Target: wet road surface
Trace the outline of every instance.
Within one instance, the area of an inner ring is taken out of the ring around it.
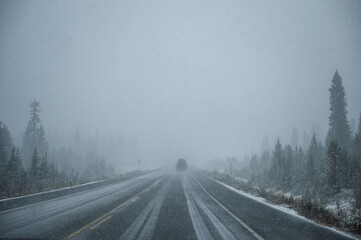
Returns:
[[[83,192],[18,208],[0,212],[0,238],[13,239],[25,238],[40,239],[174,239],[300,239],[352,239],[347,236],[297,217],[288,214],[239,194],[197,172],[179,173],[167,171],[163,169],[120,182]]]

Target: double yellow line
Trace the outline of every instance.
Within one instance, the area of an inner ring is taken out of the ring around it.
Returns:
[[[161,181],[165,178],[165,176],[157,180],[152,184],[146,188],[129,199],[116,207],[110,211],[98,218],[81,228],[68,236],[64,239],[68,239],[72,238],[83,231],[87,228],[91,226],[91,230],[95,229],[97,227],[112,217],[112,215],[111,214],[126,204],[135,199],[140,195],[149,189],[157,183]]]
[[[205,193],[213,200],[222,208],[233,218],[245,228],[258,240],[265,240],[251,228],[245,223],[235,215],[228,209],[223,205],[215,198],[202,186],[198,180],[193,177],[193,178],[198,184]]]

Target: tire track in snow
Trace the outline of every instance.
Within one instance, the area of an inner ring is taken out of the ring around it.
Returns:
[[[188,177],[184,177],[182,183],[182,184],[187,201],[188,208],[192,223],[198,239],[201,240],[211,240],[214,238],[213,237],[209,231],[209,230],[205,224],[196,206],[196,204],[194,199],[189,192],[191,187],[190,186]]]
[[[184,183],[184,189],[187,200],[188,206],[190,213],[192,222],[198,239],[214,239],[201,216],[197,208],[197,205],[201,209],[210,221],[215,229],[216,229],[219,235],[224,239],[236,240],[236,238],[226,226],[215,216],[202,200],[199,196],[195,189],[191,186],[189,177],[185,176],[183,181]]]
[[[120,238],[120,240],[143,239],[151,239],[157,222],[160,210],[163,204],[165,195],[170,185],[170,181],[167,181],[159,192],[154,199],[153,198],[143,211],[131,225],[127,229]]]

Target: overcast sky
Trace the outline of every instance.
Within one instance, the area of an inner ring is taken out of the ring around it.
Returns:
[[[77,127],[83,132],[122,133],[126,135],[136,135],[143,158],[167,160],[182,157],[195,160],[229,156],[241,157],[245,154],[259,152],[262,139],[266,134],[272,142],[278,135],[283,142],[289,142],[293,126],[297,127],[301,138],[304,130],[310,130],[313,124],[318,124],[326,134],[329,114],[329,87],[336,68],[342,76],[348,102],[349,117],[358,120],[361,109],[361,1],[242,1],[238,0],[230,1],[168,1],[8,1],[0,0],[0,120],[6,123],[13,135],[20,135],[25,128],[29,117],[29,104],[35,98],[41,102],[41,116],[46,131],[54,133],[71,132]]]

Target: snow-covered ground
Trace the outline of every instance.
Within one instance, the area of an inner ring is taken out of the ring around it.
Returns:
[[[78,185],[71,186],[57,189],[41,192],[25,195],[20,196],[16,197],[1,199],[0,198],[0,202],[23,198],[31,196],[41,195],[53,192],[63,191],[64,190],[73,188],[77,188],[82,186],[94,184],[99,182],[108,181],[106,180],[98,180],[100,181],[95,181],[82,184]]]
[[[252,194],[243,191],[231,186],[209,177],[212,180],[217,182],[222,185],[231,190],[237,192],[237,193],[252,199],[266,205],[292,215],[294,216],[313,223],[318,225],[340,233],[353,238],[357,240],[357,238],[344,232],[334,228],[321,225],[320,225],[315,222],[300,215],[295,211],[291,209],[285,205],[278,205],[267,202],[267,200],[261,197],[252,195]],[[287,194],[291,195],[291,192]]]

